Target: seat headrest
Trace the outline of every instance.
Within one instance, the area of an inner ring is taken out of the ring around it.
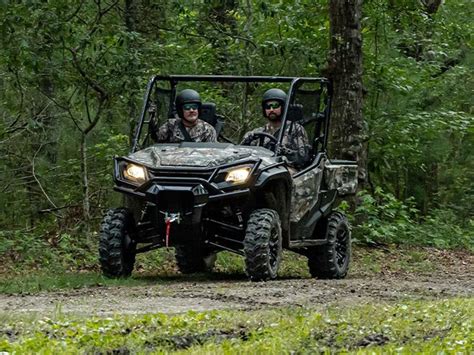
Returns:
[[[213,126],[215,126],[217,121],[216,112],[216,104],[211,102],[206,102],[201,104],[200,114],[199,118],[205,121]]]
[[[302,121],[304,117],[303,114],[303,105],[299,104],[291,104],[288,109],[288,113],[287,116],[288,120],[296,122],[298,121]]]

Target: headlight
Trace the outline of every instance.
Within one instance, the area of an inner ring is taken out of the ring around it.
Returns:
[[[141,166],[129,163],[125,167],[123,171],[123,175],[125,179],[135,182],[142,183],[146,181],[147,177],[146,170]]]
[[[254,168],[254,163],[245,163],[243,164],[220,169],[212,180],[216,187],[220,189],[231,188],[248,183],[252,176],[251,175]]]
[[[242,167],[244,168],[239,168],[231,170],[228,172],[225,178],[225,181],[228,182],[236,183],[240,184],[245,182],[249,176],[251,169],[250,167]]]

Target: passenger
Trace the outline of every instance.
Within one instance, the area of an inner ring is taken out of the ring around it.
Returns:
[[[167,143],[194,142],[217,142],[217,135],[215,129],[208,123],[200,119],[199,116],[201,105],[201,99],[199,93],[191,89],[185,89],[179,93],[175,102],[178,115],[178,118],[170,119],[165,123],[159,127],[156,136],[157,143]]]

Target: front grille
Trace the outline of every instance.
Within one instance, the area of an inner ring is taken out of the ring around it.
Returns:
[[[155,171],[150,171],[150,175],[153,177],[177,178],[198,178],[203,179],[208,181],[213,174],[214,170],[201,171],[193,170],[153,170]]]

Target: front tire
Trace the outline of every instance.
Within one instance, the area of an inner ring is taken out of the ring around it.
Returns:
[[[257,209],[250,214],[247,224],[246,234],[244,241],[244,251],[246,272],[252,281],[264,281],[276,278],[281,259],[282,249],[282,235],[280,219],[278,214],[275,210],[269,209]]]
[[[108,277],[113,278],[126,277],[130,276],[134,266],[136,245],[131,236],[135,228],[135,224],[131,212],[125,208],[109,209],[103,219],[101,225],[99,245],[99,258],[103,274]]]
[[[339,212],[332,212],[327,218],[326,230],[327,244],[312,248],[308,251],[308,264],[310,272],[313,277],[317,277],[321,279],[343,279],[347,274],[351,256],[351,232],[349,224],[345,215]]]

